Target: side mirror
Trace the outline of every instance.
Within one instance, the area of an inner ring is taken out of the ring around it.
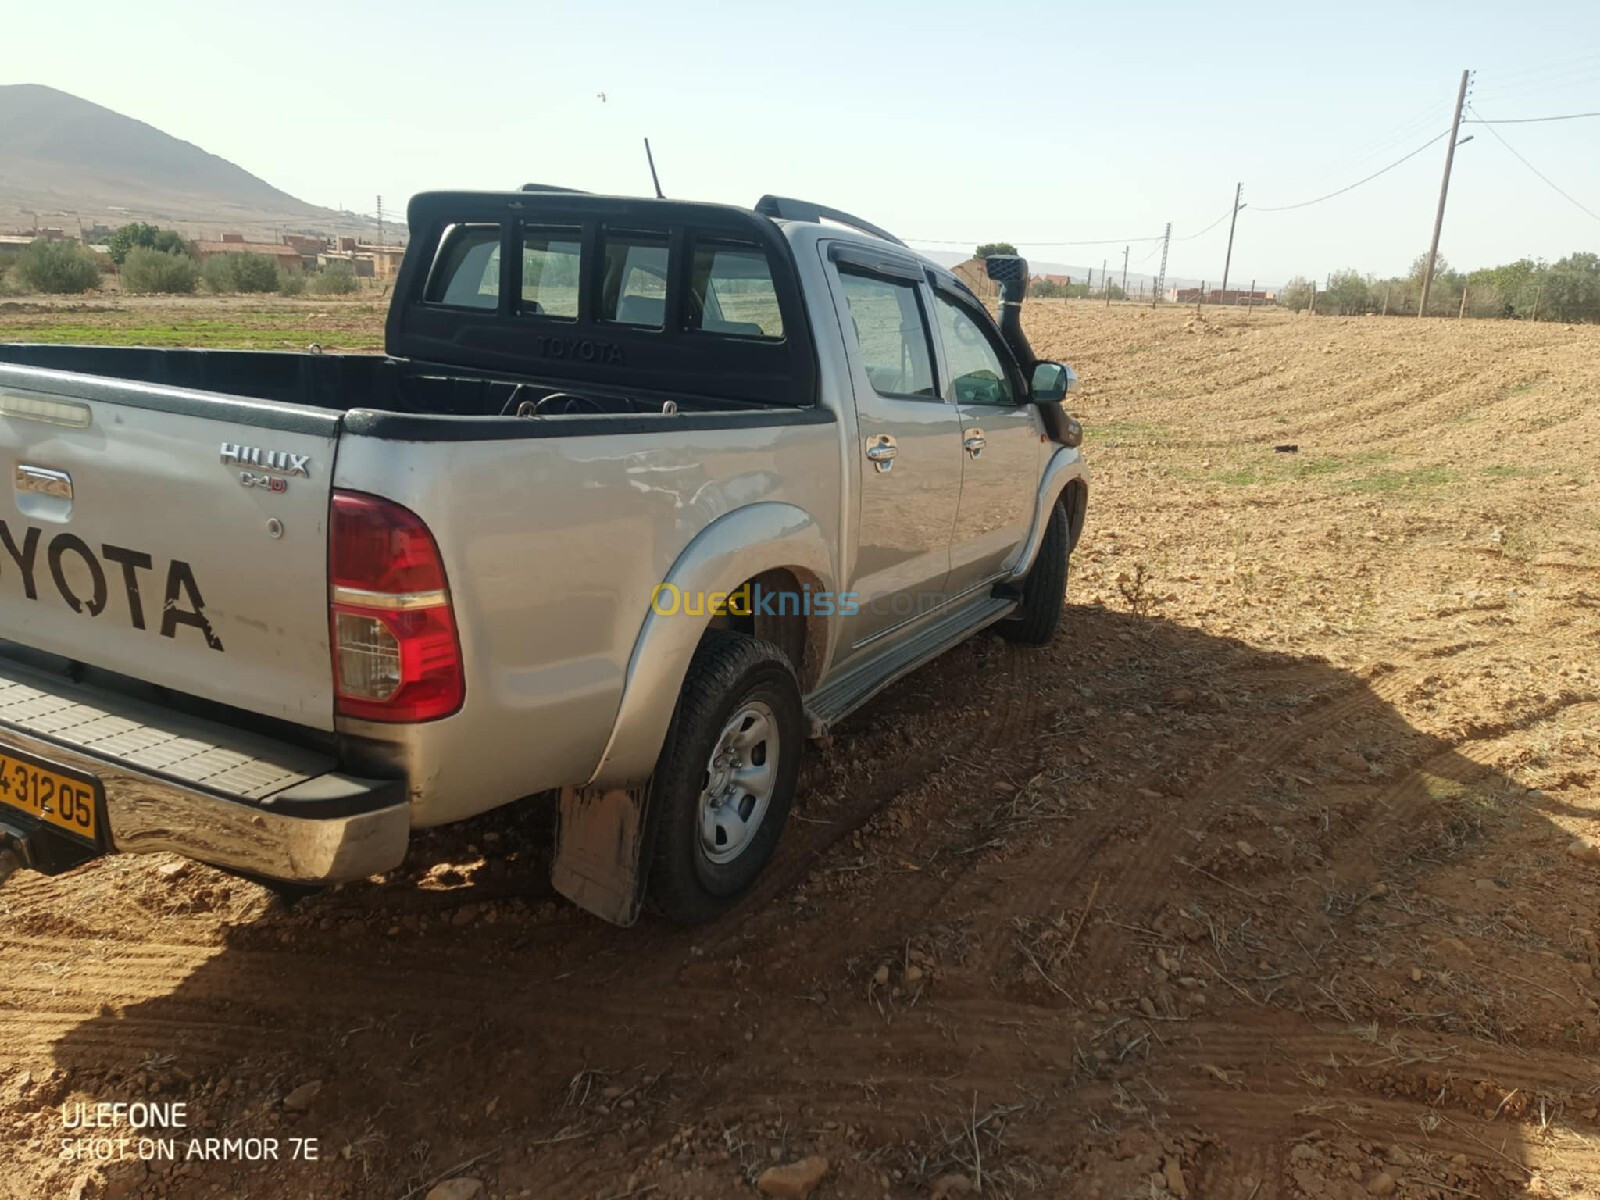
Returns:
[[[1031,382],[1032,397],[1035,403],[1059,403],[1078,388],[1078,380],[1073,368],[1064,364],[1048,361],[1039,361],[1034,369]]]

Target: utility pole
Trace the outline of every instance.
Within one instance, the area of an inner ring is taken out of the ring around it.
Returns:
[[[1165,281],[1170,241],[1171,223],[1167,222],[1165,230],[1159,273],[1152,285],[1152,309],[1157,304],[1160,296],[1165,291]]]
[[[381,246],[384,244],[384,224],[383,199],[380,193],[377,197],[377,206],[376,210],[377,220],[377,244]]]
[[[1131,248],[1125,246],[1124,257],[1124,263],[1122,277],[1122,286],[1123,298],[1126,299],[1127,295],[1127,280],[1128,270],[1129,252]]]
[[[1229,272],[1231,265],[1231,254],[1234,242],[1235,227],[1238,213],[1241,207],[1242,187],[1242,181],[1236,185],[1236,192],[1230,225],[1230,230],[1221,287],[1223,295],[1222,299],[1225,304]]]
[[[1471,74],[1471,70],[1463,70],[1461,76],[1450,135],[1433,232],[1422,281],[1418,315],[1425,316],[1427,303],[1433,277],[1457,139]]]
[[[1102,292],[1107,291],[1108,287],[1108,278],[1106,269],[1108,260],[1103,258],[1102,267]]]

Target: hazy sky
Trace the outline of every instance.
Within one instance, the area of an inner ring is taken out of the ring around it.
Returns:
[[[650,135],[665,191],[673,196],[750,204],[765,191],[822,201],[861,214],[913,241],[1011,239],[1033,258],[1097,265],[1130,239],[1175,233],[1169,274],[1219,279],[1227,222],[1195,237],[1229,208],[1237,180],[1250,207],[1240,215],[1232,279],[1278,281],[1348,267],[1389,275],[1427,247],[1446,144],[1441,141],[1374,182],[1327,202],[1288,212],[1262,210],[1333,192],[1447,130],[1461,69],[1476,68],[1472,102],[1486,119],[1600,111],[1600,0],[1346,0],[1334,4],[815,0],[806,4],[511,1],[278,3],[78,0],[68,9],[41,3],[10,5],[0,82],[36,82],[118,109],[231,160],[309,202],[371,211],[377,194],[393,209],[419,189],[512,187],[533,180],[615,193],[650,190],[641,138]],[[1457,267],[1600,248],[1600,224],[1542,182],[1480,124],[1459,151],[1441,250]],[[1600,118],[1494,127],[1538,169],[1600,214]],[[1159,242],[1132,243],[1131,267],[1152,272]],[[1113,246],[1044,245],[1113,238]]]

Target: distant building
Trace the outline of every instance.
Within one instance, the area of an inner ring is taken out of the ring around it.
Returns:
[[[373,260],[375,277],[381,279],[390,279],[397,275],[405,254],[405,246],[361,244],[358,248],[357,253],[369,255]]]
[[[303,269],[305,258],[301,251],[292,245],[252,242],[246,241],[242,235],[235,233],[224,233],[220,241],[198,241],[194,243],[196,256],[202,261],[220,254],[257,254],[274,259],[281,271],[298,272]]]
[[[358,278],[391,279],[397,274],[405,253],[405,246],[367,244],[350,237],[339,237],[334,248],[326,250],[319,256],[319,262],[325,266],[337,263],[350,266]]]
[[[0,234],[0,261],[8,262],[21,254],[24,249],[36,239],[32,234]]]
[[[1203,303],[1209,305],[1239,305],[1276,303],[1276,293],[1268,290],[1250,291],[1230,288],[1225,291],[1221,289],[1205,290]],[[1167,288],[1166,298],[1169,302],[1193,304],[1202,302],[1202,288]]]

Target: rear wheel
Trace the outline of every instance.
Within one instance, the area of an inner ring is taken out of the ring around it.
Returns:
[[[730,906],[753,883],[770,858],[781,835],[796,789],[804,726],[799,687],[788,659],[772,643],[728,630],[710,630],[693,657],[651,786],[650,803],[654,809],[655,833],[649,882],[650,907],[670,919],[690,924],[710,920]]]
[[[1058,628],[1065,601],[1070,551],[1067,510],[1062,500],[1058,499],[1053,506],[1050,518],[1036,558],[1023,586],[1018,612],[1014,618],[1000,623],[994,628],[1007,640],[1028,645],[1043,645],[1050,642]]]

